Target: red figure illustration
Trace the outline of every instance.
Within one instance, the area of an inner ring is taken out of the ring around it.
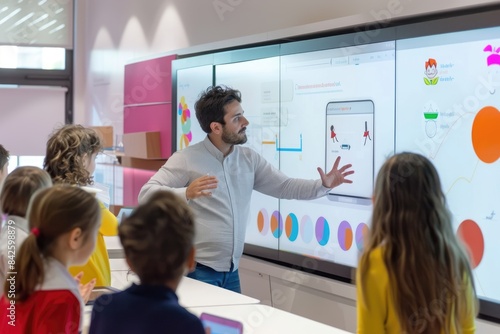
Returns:
[[[365,121],[365,130],[363,136],[365,138],[364,145],[366,145],[367,138],[371,140],[370,134],[367,127],[367,121]]]
[[[334,126],[332,124],[330,128],[331,132],[331,138],[333,142],[339,142],[335,132]]]

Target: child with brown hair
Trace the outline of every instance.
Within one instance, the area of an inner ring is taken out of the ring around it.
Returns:
[[[194,257],[195,253],[193,242],[194,238],[194,217],[186,203],[173,193],[166,191],[157,191],[144,203],[135,209],[119,226],[119,236],[124,249],[126,260],[130,267],[140,278],[140,285],[134,284],[124,291],[109,295],[103,295],[96,300],[93,309],[89,334],[102,334],[115,332],[120,334],[139,333],[204,334],[203,325],[198,318],[179,305],[177,296],[175,292],[183,275],[194,269],[195,263]]]
[[[26,216],[29,202],[32,196],[37,190],[47,188],[53,185],[50,177],[47,172],[37,167],[27,166],[17,168],[6,177],[0,193],[0,211],[6,215],[5,221],[0,233],[0,284],[3,284],[8,271],[8,264],[15,262],[15,250],[18,250],[29,233],[29,225]]]
[[[95,160],[97,155],[102,149],[101,139],[95,130],[78,125],[65,125],[54,132],[50,137],[47,143],[46,154],[44,162],[44,168],[49,174],[55,184],[61,183],[79,186],[88,186],[93,184],[93,175],[95,168]],[[118,222],[116,217],[106,208],[102,202],[99,202],[102,213],[102,219],[98,235],[96,247],[89,260],[84,266],[74,267],[70,268],[70,271],[74,276],[83,271],[82,283],[85,284],[94,278],[96,279],[96,286],[111,286],[111,277],[109,259],[105,243],[104,236],[115,236],[117,233],[117,228]]]
[[[381,168],[376,179],[373,198],[374,204],[371,229],[367,245],[361,257],[357,272],[357,333],[397,334],[404,333],[410,334],[425,333],[471,334],[475,332],[475,319],[477,311],[477,300],[474,288],[472,272],[467,255],[453,232],[451,215],[448,209],[437,171],[430,161],[422,155],[411,153],[399,153],[388,159]]]
[[[11,266],[4,287],[4,295],[0,301],[0,333],[24,334],[29,333],[56,333],[75,334],[81,331],[84,304],[79,291],[78,284],[68,271],[68,267],[85,263],[95,247],[97,233],[100,223],[101,209],[96,199],[89,193],[77,187],[67,186],[56,186],[40,190],[33,195],[28,212],[31,232],[22,245],[16,252],[15,264]]]

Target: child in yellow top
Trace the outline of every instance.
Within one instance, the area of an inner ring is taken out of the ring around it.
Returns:
[[[399,334],[429,333],[466,334],[474,333],[477,304],[471,269],[468,259],[453,231],[451,215],[448,210],[437,171],[429,160],[421,155],[410,153],[400,153],[387,160],[380,170],[376,180],[373,199],[374,203],[371,231],[357,270],[357,333]]]
[[[44,168],[51,176],[54,183],[62,183],[80,186],[85,186],[93,184],[92,175],[95,169],[95,160],[97,155],[102,148],[101,139],[95,130],[78,125],[66,125],[52,133],[47,143],[46,154],[44,162]],[[70,274],[77,275],[80,271],[84,273],[80,283],[85,284],[96,277],[96,286],[111,286],[111,277],[109,259],[104,239],[104,236],[113,236],[117,235],[117,230],[118,222],[116,217],[99,201],[101,209],[101,223],[97,237],[96,246],[87,263],[83,266],[70,268]]]

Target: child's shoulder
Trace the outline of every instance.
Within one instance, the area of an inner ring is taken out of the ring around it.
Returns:
[[[383,259],[383,256],[384,250],[382,246],[379,246],[375,248],[370,252],[370,257],[373,259]]]
[[[80,303],[79,299],[78,299],[73,291],[64,289],[59,290],[38,290],[33,293],[32,298],[36,301],[35,304],[46,302],[54,305],[58,304],[59,305],[78,305],[79,308]]]

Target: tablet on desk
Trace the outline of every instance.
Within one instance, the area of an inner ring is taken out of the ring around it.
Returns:
[[[205,328],[210,328],[210,334],[243,334],[243,326],[241,322],[210,314],[202,313],[200,318]]]
[[[121,290],[112,287],[104,286],[97,286],[99,287],[94,287],[94,288],[91,293],[89,299],[86,304],[87,305],[93,305],[96,299],[102,295],[107,294],[116,293],[114,292],[118,292]]]

